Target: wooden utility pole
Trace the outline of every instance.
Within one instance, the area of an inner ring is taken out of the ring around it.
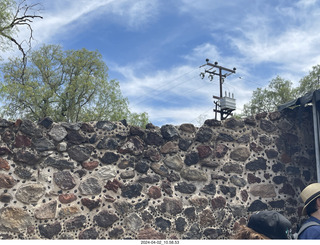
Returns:
[[[209,62],[209,59],[206,59],[206,64],[203,65],[199,67],[207,66],[211,67],[209,69],[205,69],[205,72],[200,73],[200,75],[202,79],[204,78],[206,73],[209,73],[208,78],[212,81],[214,76],[219,76],[220,90],[220,96],[213,96],[213,98],[219,100],[214,102],[216,106],[217,107],[213,110],[215,113],[215,119],[217,119],[217,112],[221,113],[220,114],[220,119],[223,120],[227,118],[235,109],[235,99],[227,96],[223,97],[222,86],[223,83],[225,78],[230,75],[236,72],[236,68],[231,69],[223,67],[218,65],[218,61],[213,64]],[[212,69],[216,68],[220,71],[217,71]],[[220,110],[217,110],[219,106]]]

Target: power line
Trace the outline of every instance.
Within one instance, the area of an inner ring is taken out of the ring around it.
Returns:
[[[133,106],[135,106],[142,103],[143,102],[144,102],[151,98],[149,97],[156,98],[160,96],[158,95],[160,95],[186,82],[185,80],[181,82],[176,84],[173,86],[174,83],[173,82],[178,80],[187,75],[198,69],[199,68],[196,68],[189,71],[167,82],[165,85],[155,88],[153,93],[151,95],[143,95],[137,98],[139,101],[133,103]],[[163,90],[161,89],[165,87],[166,87],[169,86],[167,89]],[[145,97],[147,96],[147,98]],[[140,98],[141,100],[139,100]]]

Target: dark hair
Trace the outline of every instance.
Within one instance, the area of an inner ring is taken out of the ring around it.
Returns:
[[[311,216],[311,214],[317,211],[317,203],[316,205],[317,200],[319,197],[315,199],[309,203],[309,204],[306,208],[306,212],[308,216]]]

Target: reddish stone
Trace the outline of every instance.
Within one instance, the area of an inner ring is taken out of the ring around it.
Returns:
[[[99,162],[97,161],[90,161],[88,162],[83,162],[82,164],[83,168],[87,169],[88,170],[92,170],[96,168],[99,164]]]
[[[164,240],[166,239],[166,235],[162,233],[158,232],[152,228],[148,227],[145,228],[139,231],[137,238],[140,240],[159,240]]]
[[[22,125],[22,120],[21,119],[17,119],[14,125],[16,127],[20,127],[21,123]]]
[[[29,147],[31,144],[31,139],[28,137],[24,135],[16,135],[14,146],[18,148],[25,147]]]
[[[0,174],[0,188],[11,188],[16,184],[16,180],[11,176],[10,175]]]
[[[258,183],[262,182],[261,181],[261,179],[260,178],[255,176],[254,174],[250,173],[248,173],[247,179],[249,184]]]
[[[281,162],[284,163],[290,163],[291,161],[291,157],[285,153],[284,152],[281,156]]]
[[[0,169],[9,170],[10,168],[9,164],[5,159],[1,158],[0,159]]]
[[[212,208],[215,209],[223,208],[226,204],[226,199],[221,196],[217,197],[213,199],[212,198],[211,205],[212,203]]]
[[[153,187],[150,187],[148,191],[148,195],[152,198],[156,199],[161,197],[161,192],[160,188],[156,186],[151,186]]]
[[[211,150],[210,146],[200,145],[202,146],[198,146],[197,148],[200,160],[201,159],[206,158],[210,156],[212,154],[212,150]]]
[[[95,208],[99,207],[100,205],[101,200],[100,199],[96,200],[94,200],[87,198],[82,198],[81,201],[82,205],[86,206],[90,211],[94,209]]]
[[[243,202],[246,202],[248,199],[248,194],[246,190],[242,190],[240,194]]]
[[[65,193],[67,194],[63,194],[59,195],[59,201],[64,204],[67,204],[72,202],[76,200],[77,198],[74,194],[70,193]]]
[[[103,186],[109,190],[111,190],[116,193],[118,190],[119,187],[120,189],[123,185],[117,180],[115,179],[112,181],[108,180],[105,186]]]

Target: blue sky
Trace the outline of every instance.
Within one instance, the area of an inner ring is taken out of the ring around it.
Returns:
[[[147,112],[153,124],[159,126],[166,124],[178,125],[185,123],[201,124],[206,118],[214,118],[213,107],[213,95],[219,96],[219,85],[217,75],[212,82],[206,78],[202,80],[199,75],[203,68],[199,68],[207,58],[212,62],[216,61],[223,67],[231,68],[236,67],[237,71],[226,79],[223,85],[223,90],[234,94],[238,113],[243,109],[243,104],[249,101],[253,90],[259,87],[267,86],[270,81],[278,75],[298,85],[299,80],[309,72],[313,66],[320,63],[320,0],[230,0],[226,1],[216,0],[53,0],[29,0],[29,2],[39,2],[42,6],[41,14],[45,19],[33,22],[33,49],[43,44],[60,44],[65,49],[78,49],[99,50],[109,69],[109,78],[119,80],[122,94],[129,99],[131,112]],[[28,33],[22,29],[18,38],[22,38]],[[7,51],[8,56],[13,54]]]

